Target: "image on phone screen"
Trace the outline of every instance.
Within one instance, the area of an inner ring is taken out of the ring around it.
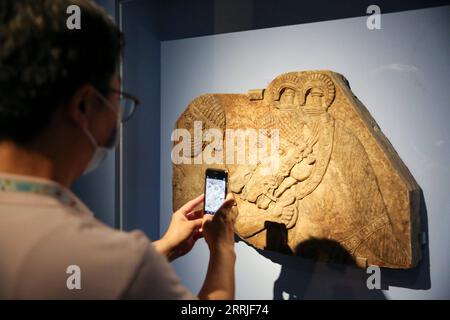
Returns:
[[[225,198],[226,188],[226,179],[214,178],[206,176],[205,185],[205,213],[213,214],[219,209],[223,202]]]

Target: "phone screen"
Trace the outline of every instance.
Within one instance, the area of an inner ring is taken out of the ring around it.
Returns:
[[[205,183],[205,198],[204,202],[205,204],[204,209],[205,213],[214,214],[220,207],[225,199],[226,193],[226,183],[227,177],[225,171],[214,170],[214,172],[207,170],[206,174]]]

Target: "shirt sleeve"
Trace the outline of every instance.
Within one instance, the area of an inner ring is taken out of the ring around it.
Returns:
[[[185,287],[175,273],[167,258],[158,252],[149,240],[141,263],[129,285],[122,294],[121,299],[144,299],[167,300],[193,300],[198,298]]]

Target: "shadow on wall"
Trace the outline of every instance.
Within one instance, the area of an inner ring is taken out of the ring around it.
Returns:
[[[274,299],[378,299],[386,299],[382,290],[389,290],[389,286],[426,290],[431,288],[430,279],[429,250],[428,244],[422,247],[422,259],[416,268],[405,270],[400,270],[381,268],[381,290],[369,290],[367,286],[367,280],[372,273],[366,274],[366,270],[356,267],[354,259],[338,242],[324,239],[312,239],[299,244],[296,251],[297,255],[293,257],[291,249],[287,246],[287,231],[284,224],[266,221],[267,239],[266,250],[256,249],[261,255],[282,266],[279,277],[274,284]],[[422,231],[428,232],[427,213],[422,190],[421,193],[421,213]]]

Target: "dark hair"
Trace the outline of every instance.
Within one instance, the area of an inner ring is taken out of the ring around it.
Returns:
[[[8,139],[22,145],[28,145],[48,124],[51,116],[58,106],[69,100],[76,90],[83,84],[91,84],[104,94],[108,92],[111,79],[116,70],[122,46],[122,35],[109,16],[99,7],[89,0],[0,0],[0,141]],[[78,5],[81,10],[81,29],[69,29],[65,23],[70,15],[66,11],[70,5]]]

